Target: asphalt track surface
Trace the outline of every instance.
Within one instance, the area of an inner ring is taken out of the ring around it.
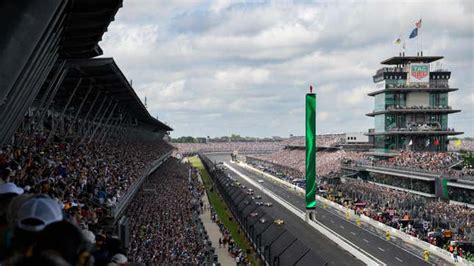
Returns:
[[[364,228],[344,219],[344,214],[338,213],[334,210],[329,210],[317,205],[316,212],[316,217],[318,221],[336,232],[379,260],[388,265],[426,265],[435,264],[437,265],[450,264],[435,258],[431,258],[430,263],[425,262],[421,257],[422,251],[392,237],[390,241],[384,240],[384,232],[378,232],[372,228]],[[284,220],[286,228],[300,240],[316,252],[332,265],[358,265],[363,262],[357,261],[347,252],[328,239],[316,230],[308,225],[302,220],[281,206],[270,197],[266,196],[262,193],[262,201],[266,202],[268,201],[272,202],[274,206],[266,208],[269,214]],[[212,161],[219,162],[226,162],[241,173],[255,180],[262,179],[265,181],[262,185],[288,202],[304,211],[305,202],[304,198],[294,192],[290,191],[287,187],[283,187],[252,171],[230,162],[230,156],[222,155],[213,155],[209,154],[207,155]],[[227,170],[227,173],[249,187],[253,188],[258,195],[258,190],[239,176],[230,170]]]

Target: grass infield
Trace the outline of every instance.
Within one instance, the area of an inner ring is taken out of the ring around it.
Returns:
[[[188,157],[188,158],[193,167],[199,170],[202,179],[208,196],[209,201],[212,206],[216,212],[220,220],[229,231],[232,237],[239,247],[244,250],[252,249],[251,245],[250,245],[245,236],[240,229],[238,224],[231,213],[223,199],[215,187],[211,190],[214,184],[203,164],[198,156]],[[253,265],[257,265],[254,257],[248,255],[247,257]],[[232,220],[228,219],[232,217]]]

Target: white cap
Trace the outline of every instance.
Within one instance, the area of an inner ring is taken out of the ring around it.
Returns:
[[[23,194],[24,190],[22,188],[18,187],[13,183],[3,183],[5,184],[0,184],[0,195],[2,194],[6,194],[11,193],[19,195]]]
[[[118,263],[118,264],[127,263],[128,260],[127,259],[123,254],[117,253],[119,254],[116,254],[112,257],[111,262]]]
[[[97,243],[96,242],[95,236],[91,231],[87,230],[83,229],[85,230],[82,230],[83,235],[85,239],[89,242],[93,244]]]
[[[57,202],[50,198],[45,195],[40,195],[31,198],[24,202],[20,207],[17,213],[17,224],[19,228],[28,231],[38,232],[44,229],[49,224],[63,220],[63,215],[62,210],[60,206]]]

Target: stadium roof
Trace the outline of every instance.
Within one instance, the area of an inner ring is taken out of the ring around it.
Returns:
[[[112,58],[101,58],[97,59],[75,60],[69,60],[66,66],[69,68],[68,74],[62,84],[61,89],[57,94],[55,98],[55,106],[65,106],[72,91],[78,86],[76,94],[72,99],[76,99],[76,103],[71,103],[72,107],[79,105],[80,100],[84,99],[90,87],[92,86],[91,95],[100,92],[101,98],[107,96],[116,101],[130,114],[139,122],[151,126],[156,130],[172,131],[173,129],[151,116],[120,69]],[[88,96],[88,104],[91,105],[94,97]],[[98,106],[96,106],[96,112],[98,112]],[[86,111],[88,108],[84,108]]]
[[[2,71],[0,78],[0,119],[3,124],[0,128],[0,144],[5,143],[9,140],[21,122],[21,117],[31,105],[47,79],[55,74],[50,72],[55,69],[59,72],[65,59],[85,59],[95,57],[103,53],[98,44],[117,11],[122,5],[122,0],[72,0],[68,1],[48,0],[41,1],[21,0],[14,1],[3,1],[0,10],[0,27],[2,34],[0,41],[0,67]]]
[[[441,56],[395,56],[397,57],[392,57],[381,62],[381,64],[388,65],[401,65],[411,63],[430,63],[441,59],[445,57]]]
[[[60,45],[59,53],[61,58],[75,59],[84,58],[91,58],[103,54],[102,50],[97,43],[102,40],[102,36],[106,32],[109,25],[114,19],[115,14],[117,13],[118,9],[122,7],[122,0],[82,0],[80,1],[70,1],[70,3],[66,8],[65,13],[66,13]]]

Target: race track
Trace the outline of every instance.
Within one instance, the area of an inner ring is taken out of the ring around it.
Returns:
[[[388,242],[384,237],[384,232],[380,232],[368,225],[359,226],[352,222],[346,220],[343,214],[333,209],[329,208],[325,209],[318,205],[315,211],[317,220],[377,259],[387,265],[427,265],[431,264],[442,265],[451,265],[445,261],[432,257],[429,264],[421,258],[422,251],[404,242],[399,239],[393,238]],[[355,261],[354,257],[321,234],[302,220],[279,204],[278,202],[263,193],[260,193],[264,202],[272,202],[274,206],[265,208],[269,214],[284,220],[286,228],[305,244],[310,247],[332,265],[356,265],[362,261]],[[275,182],[264,176],[230,161],[230,156],[224,155],[215,155],[207,154],[208,158],[215,162],[224,162],[230,165],[240,173],[256,181],[260,179],[265,180],[260,185],[271,191],[289,203],[304,211],[305,202],[303,197],[287,187]],[[259,189],[231,170],[227,169],[227,173],[249,187],[254,189],[257,195]]]

